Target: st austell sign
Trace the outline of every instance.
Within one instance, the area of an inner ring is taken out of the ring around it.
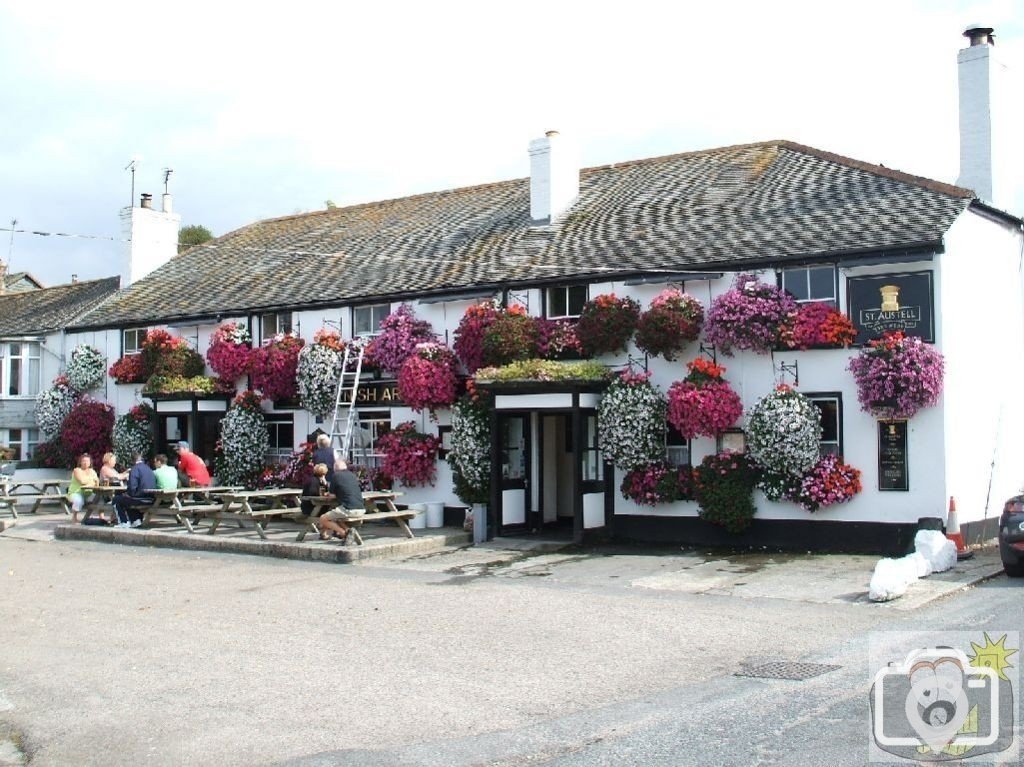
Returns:
[[[928,342],[934,342],[934,305],[932,275],[931,271],[866,276],[848,278],[847,285],[848,315],[857,330],[856,344],[863,344],[870,340],[881,337],[886,331],[900,331],[909,336],[917,336]]]

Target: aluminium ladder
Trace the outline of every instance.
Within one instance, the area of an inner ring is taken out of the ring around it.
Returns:
[[[359,428],[357,406],[357,395],[365,349],[365,345],[361,339],[356,339],[352,344],[346,344],[342,360],[336,393],[335,406],[330,432],[331,445],[345,462],[351,462],[352,441],[355,429]],[[354,362],[354,369],[350,369]]]

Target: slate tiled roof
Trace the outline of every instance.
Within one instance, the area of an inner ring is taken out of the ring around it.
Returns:
[[[971,191],[844,158],[790,142],[775,141],[640,160],[582,170],[579,200],[562,220],[551,226],[530,227],[528,178],[261,221],[186,251],[90,315],[80,326],[106,326],[247,313],[260,310],[363,302],[476,287],[534,284],[560,279],[623,276],[661,270],[683,271],[732,269],[845,252],[905,248],[938,241],[974,196]]]
[[[12,292],[26,290],[36,290],[45,287],[28,272],[21,271],[4,275],[4,287],[6,292]]]
[[[85,315],[103,301],[116,293],[120,280],[118,276],[95,280],[83,281],[41,289],[19,291],[0,295],[0,337],[39,335],[59,330]]]

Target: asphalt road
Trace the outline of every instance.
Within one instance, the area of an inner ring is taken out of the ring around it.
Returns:
[[[1023,626],[1018,583],[1001,579],[911,612],[863,603],[829,604],[628,587],[629,558],[574,561],[573,578],[483,577],[481,569],[407,566],[341,566],[91,544],[4,539],[0,541],[0,639],[0,741],[8,731],[35,765],[508,765],[865,764],[866,639],[871,630],[956,625],[1010,630]],[[733,676],[745,666],[779,658],[838,664],[840,670],[800,683]]]

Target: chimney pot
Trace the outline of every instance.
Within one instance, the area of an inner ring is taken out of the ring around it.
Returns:
[[[140,207],[146,209],[152,209],[152,195],[148,193],[142,193],[141,198]]]
[[[973,24],[968,26],[962,34],[969,39],[971,46],[986,45],[994,45],[994,29],[977,24]]]

